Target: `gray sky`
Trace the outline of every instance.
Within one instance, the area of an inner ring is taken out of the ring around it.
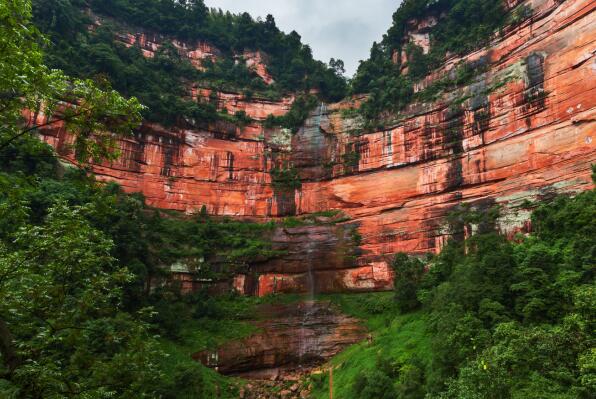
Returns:
[[[267,14],[271,14],[275,17],[278,27],[287,33],[295,29],[302,37],[304,43],[310,45],[316,58],[327,63],[331,57],[342,59],[346,65],[347,75],[351,77],[357,69],[359,60],[368,58],[370,47],[374,41],[380,41],[383,35],[391,25],[392,15],[396,10],[401,0],[204,0],[207,7],[218,8],[236,13],[247,11],[256,19],[259,15],[264,19]]]

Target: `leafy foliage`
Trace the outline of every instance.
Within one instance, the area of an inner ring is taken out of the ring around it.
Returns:
[[[49,392],[56,395],[76,396],[80,390],[121,397],[155,396],[165,390],[175,397],[177,390],[171,390],[177,377],[161,366],[163,356],[153,335],[157,333],[176,341],[185,325],[199,319],[217,320],[233,312],[232,300],[221,306],[205,293],[193,298],[182,297],[174,283],[170,288],[151,292],[150,287],[156,280],[166,278],[169,273],[167,266],[181,262],[201,278],[220,279],[244,269],[249,262],[277,255],[270,247],[267,237],[273,225],[214,220],[205,215],[186,218],[149,209],[140,195],[126,195],[114,184],[99,184],[79,170],[61,168],[48,145],[34,138],[22,137],[0,152],[0,159],[11,159],[0,167],[0,289],[3,300],[0,309],[0,335],[2,342],[14,342],[18,350],[0,350],[0,379],[7,388],[0,388],[0,395],[14,389],[16,397],[52,397]],[[182,361],[185,367],[176,373],[203,373],[205,381],[197,380],[195,385],[176,388],[205,392],[204,397],[212,397],[215,383],[203,367]],[[71,359],[73,346],[78,356]]]
[[[0,65],[0,139],[0,327],[0,396],[12,398],[207,397],[234,395],[219,378],[188,358],[188,342],[197,343],[199,350],[252,331],[238,319],[250,311],[250,300],[233,297],[215,299],[203,291],[194,296],[183,296],[174,284],[151,291],[152,282],[169,266],[178,262],[203,278],[218,279],[243,269],[248,263],[275,255],[265,239],[273,226],[211,219],[205,211],[190,218],[149,208],[140,195],[125,195],[116,184],[101,185],[82,170],[62,167],[49,147],[22,130],[21,107],[37,110],[45,103],[45,112],[70,125],[78,138],[80,159],[112,157],[109,134],[103,143],[96,135],[108,130],[126,135],[138,120],[139,104],[134,100],[124,100],[116,92],[88,81],[69,79],[62,73],[45,68],[36,41],[39,36],[29,23],[30,11],[27,1],[0,2],[0,43],[6,57]],[[431,263],[426,274],[421,260],[396,257],[396,302],[390,293],[359,296],[330,296],[346,313],[365,319],[373,334],[370,341],[355,345],[333,361],[342,397],[470,398],[590,398],[596,388],[594,260],[596,256],[596,190],[570,197],[558,197],[537,207],[532,216],[533,234],[511,242],[494,232],[497,209],[483,214],[463,205],[449,218],[456,239],[463,228],[474,224],[476,234],[466,241],[454,239]],[[49,1],[42,4],[50,17],[44,21],[61,35],[83,23],[75,9],[53,6],[73,2]],[[165,69],[195,73],[176,60],[176,53],[168,46],[153,61]],[[293,187],[300,182],[291,168],[273,172],[282,188]],[[191,8],[197,20],[223,14],[204,14],[197,1],[174,6],[178,13]],[[464,33],[452,26],[459,40],[487,35],[489,28],[477,26]],[[407,1],[396,21],[426,10],[416,7],[423,2]],[[314,395],[323,397],[325,374],[316,383]],[[200,35],[191,23],[185,31],[168,32],[177,35]],[[475,12],[463,5],[457,9],[465,19]],[[128,18],[150,18],[132,7]],[[76,106],[64,110],[57,105],[65,98]],[[161,14],[169,2],[151,2]],[[205,103],[195,112],[213,112]],[[102,51],[100,46],[92,48],[101,60]],[[397,314],[415,309],[423,306],[417,313]],[[434,7],[448,2],[424,3]],[[485,2],[471,1],[481,9]],[[164,357],[164,348],[174,356]],[[118,5],[136,4],[131,0]]]
[[[277,167],[271,169],[270,173],[272,178],[272,183],[273,187],[277,190],[284,191],[290,190],[291,191],[298,189],[302,186],[301,180],[297,170],[291,167]]]
[[[171,374],[164,364],[165,355],[154,334],[173,324],[164,317],[156,317],[155,310],[163,310],[164,292],[151,293],[151,284],[173,262],[184,261],[192,268],[194,261],[200,264],[196,272],[215,279],[244,267],[250,260],[274,255],[265,238],[271,226],[228,222],[218,223],[203,215],[191,220],[150,210],[140,195],[126,195],[115,184],[99,184],[82,169],[66,168],[60,165],[51,148],[30,134],[42,124],[23,129],[22,108],[46,114],[44,125],[62,123],[75,135],[74,147],[80,161],[118,157],[111,146],[117,136],[127,135],[140,120],[140,105],[135,98],[126,100],[110,88],[87,81],[67,78],[63,73],[46,68],[36,42],[40,37],[30,23],[30,5],[26,0],[0,3],[1,33],[0,43],[5,52],[0,67],[0,127],[0,297],[0,396],[14,398],[102,398],[185,397],[212,397],[225,382],[216,379],[201,365],[183,361]],[[58,20],[69,24],[71,13],[53,15]],[[200,298],[201,308],[210,300]],[[71,106],[62,106],[65,99]]]
[[[349,168],[357,168],[359,165],[361,159],[361,155],[358,151],[353,149],[354,145],[350,145],[349,148],[353,148],[351,150],[347,152],[342,155],[342,160],[344,165]]]
[[[0,273],[3,277],[0,292],[3,298],[0,308],[0,333],[4,342],[11,341],[2,352],[10,383],[17,388],[19,397],[56,397],[89,395],[93,397],[107,397],[115,395],[132,398],[147,395],[159,373],[154,361],[160,355],[151,345],[146,324],[121,310],[122,286],[133,277],[128,271],[115,265],[115,259],[111,257],[112,242],[83,218],[84,208],[71,208],[59,203],[50,209],[45,223],[40,226],[22,226],[16,235],[10,252],[4,248],[0,261]]]
[[[363,320],[370,331],[371,339],[352,346],[331,360],[330,365],[334,366],[334,396],[351,399],[384,397],[397,398],[424,398],[425,374],[430,356],[430,338],[426,332],[428,320],[422,311],[400,314],[392,293],[371,293],[369,294],[339,294],[322,296],[322,299],[328,299],[340,306],[343,313]],[[312,397],[319,399],[328,398],[329,390],[329,374],[324,374],[319,377],[315,376],[311,379],[314,387]]]
[[[594,314],[584,311],[594,300],[594,253],[596,246],[593,221],[596,214],[596,191],[589,191],[574,198],[558,197],[553,202],[541,205],[534,213],[532,219],[535,233],[515,244],[491,232],[480,233],[464,243],[453,243],[437,258],[422,284],[423,289],[419,292],[434,321],[431,330],[435,355],[429,376],[428,390],[445,398],[474,397],[568,397],[581,398],[590,396],[590,368],[579,359],[590,359],[590,344],[593,340]]]
[[[394,263],[396,274],[395,302],[385,294],[326,296],[340,305],[343,312],[367,321],[372,339],[349,348],[332,360],[335,394],[345,398],[380,397],[407,398],[589,398],[593,394],[596,369],[594,350],[596,320],[593,309],[596,305],[594,277],[596,196],[595,190],[580,194],[573,198],[562,196],[539,205],[532,215],[533,234],[510,241],[494,232],[497,208],[482,213],[464,205],[449,218],[455,238],[462,228],[474,226],[475,235],[467,240],[454,239],[443,249],[442,253],[425,261],[398,254]],[[328,374],[313,378],[313,397],[324,398],[328,395]],[[422,273],[425,263],[429,265],[428,272]]]

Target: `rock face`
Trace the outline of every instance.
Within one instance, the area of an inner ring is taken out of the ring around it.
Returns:
[[[343,292],[347,287],[355,291],[369,291],[383,286],[375,286],[376,280],[368,274],[359,274],[356,261],[360,251],[356,246],[358,225],[353,223],[348,223],[337,225],[308,226],[293,228],[278,228],[272,238],[273,250],[282,251],[286,254],[277,259],[253,266],[253,270],[257,275],[253,286],[247,284],[244,292],[255,294],[261,296],[274,293],[289,292],[310,292],[314,293],[331,292]]]
[[[509,27],[489,47],[463,57],[449,59],[442,68],[415,86],[419,91],[455,71],[458,64],[484,65],[486,71],[466,87],[460,87],[432,102],[410,106],[399,119],[382,131],[363,132],[360,121],[347,110],[363,99],[357,98],[338,104],[320,105],[296,135],[282,129],[266,129],[262,123],[268,114],[283,115],[292,105],[292,97],[276,102],[245,98],[235,93],[215,93],[220,108],[245,112],[256,121],[243,128],[218,124],[206,129],[167,129],[146,123],[133,139],[122,141],[122,159],[116,163],[93,168],[101,179],[118,181],[128,192],[142,191],[153,206],[195,213],[203,207],[211,214],[242,218],[265,219],[337,209],[350,216],[349,226],[357,226],[359,249],[354,251],[350,261],[312,250],[313,243],[327,248],[345,243],[345,230],[322,231],[318,226],[281,233],[273,240],[292,247],[287,258],[264,265],[256,265],[257,280],[243,289],[260,295],[282,291],[306,291],[305,279],[314,271],[319,291],[374,290],[391,288],[392,275],[387,263],[396,252],[419,254],[439,251],[449,237],[444,221],[447,214],[462,201],[482,210],[498,204],[505,209],[498,225],[504,234],[528,231],[529,209],[523,204],[558,193],[573,193],[592,188],[590,165],[596,162],[596,12],[594,0],[533,0],[524,2],[532,8],[533,16],[515,27]],[[293,164],[302,179],[301,189],[274,189],[269,171],[283,162]],[[58,127],[44,132],[44,139],[69,159],[68,134]],[[195,47],[177,44],[199,68],[201,58],[217,57],[217,50],[205,44]],[[436,22],[425,20],[414,24],[408,36],[427,49],[426,28]],[[131,35],[121,39],[131,45],[140,45],[148,55],[159,45],[143,36]],[[263,54],[246,54],[249,63],[268,81]],[[195,86],[193,96],[214,96],[210,91]]]
[[[231,342],[214,351],[207,351],[196,354],[192,357],[224,374],[240,376],[251,379],[274,379],[283,378],[286,373],[294,374],[321,364],[338,353],[347,346],[363,340],[366,336],[366,330],[354,319],[341,314],[327,302],[308,301],[290,305],[263,306],[259,311],[259,319],[265,320],[254,324],[262,331],[244,340]]]

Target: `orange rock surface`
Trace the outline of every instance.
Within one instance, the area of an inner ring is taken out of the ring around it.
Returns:
[[[118,181],[128,192],[142,191],[152,206],[194,213],[205,206],[209,214],[258,219],[269,219],[293,213],[304,214],[334,209],[343,210],[362,237],[359,250],[349,263],[339,254],[295,261],[257,265],[256,283],[235,282],[245,291],[264,295],[272,292],[308,290],[308,272],[314,270],[318,291],[375,290],[391,288],[392,276],[388,263],[393,254],[401,251],[417,254],[439,251],[448,238],[444,217],[462,201],[482,210],[499,203],[505,209],[498,225],[505,235],[528,230],[529,211],[521,207],[525,200],[536,200],[559,192],[573,193],[592,188],[590,165],[596,162],[596,2],[589,0],[532,0],[533,18],[509,29],[487,48],[460,58],[448,59],[443,68],[415,86],[418,91],[452,71],[460,61],[486,63],[489,70],[471,84],[447,94],[433,103],[411,105],[404,117],[382,131],[363,133],[357,119],[350,119],[342,110],[350,107],[349,102],[320,106],[297,134],[263,127],[262,121],[269,114],[282,115],[290,109],[292,98],[276,102],[246,99],[236,94],[217,93],[219,109],[245,112],[256,121],[243,129],[220,125],[204,130],[165,129],[155,125],[144,125],[133,139],[122,141],[122,159],[115,164],[94,166],[99,179]],[[281,193],[272,187],[269,170],[281,160],[288,160],[298,169],[303,180],[301,189]],[[68,134],[58,128],[44,132],[44,138],[68,159]],[[335,231],[317,232],[315,227],[302,235],[320,238],[319,244],[328,249],[345,237]],[[188,53],[191,59],[216,56],[216,50],[201,46]],[[127,40],[132,46],[139,41],[146,52],[155,51],[153,42],[131,35]],[[252,65],[265,75],[261,55],[251,54]],[[305,258],[312,239],[299,241]],[[210,90],[194,88],[194,96],[210,96]]]

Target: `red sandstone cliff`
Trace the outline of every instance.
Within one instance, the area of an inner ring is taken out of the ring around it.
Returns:
[[[596,130],[596,2],[589,0],[530,0],[534,16],[497,39],[489,47],[460,58],[449,59],[442,68],[417,86],[418,91],[453,70],[459,62],[483,62],[489,70],[468,86],[443,95],[437,102],[411,105],[401,118],[381,132],[361,133],[359,120],[348,117],[342,110],[351,107],[350,102],[320,106],[296,135],[281,129],[264,129],[262,122],[268,114],[283,115],[291,106],[292,98],[276,102],[245,99],[237,94],[217,93],[219,106],[233,112],[243,110],[256,121],[243,129],[219,124],[204,130],[165,129],[154,125],[144,125],[134,139],[122,141],[122,160],[110,165],[95,165],[95,173],[102,179],[118,181],[129,192],[142,191],[152,206],[191,212],[205,206],[210,214],[255,218],[270,218],[295,213],[303,214],[338,208],[351,218],[349,225],[356,226],[362,239],[356,258],[336,248],[327,257],[319,250],[346,241],[342,229],[313,227],[297,232],[281,230],[277,242],[294,241],[311,260],[255,265],[255,276],[238,287],[262,295],[270,292],[306,290],[308,274],[312,273],[321,291],[388,289],[392,285],[388,261],[393,253],[402,251],[419,254],[438,251],[447,238],[444,217],[462,201],[482,210],[497,203],[505,208],[498,225],[504,234],[525,230],[529,213],[521,204],[555,193],[571,193],[591,188],[590,165],[596,162],[595,140]],[[298,169],[303,180],[302,188],[293,192],[273,190],[269,171],[279,160],[289,160]],[[203,43],[197,48],[177,44],[198,68],[203,57],[217,57],[217,50]],[[44,132],[44,138],[68,159],[67,132],[57,129]],[[149,57],[159,44],[143,35],[130,35],[121,39],[131,45],[140,45]],[[254,66],[265,81],[269,79],[261,54],[246,54],[248,64]],[[428,21],[419,21],[413,25],[412,40],[427,46],[424,35],[418,33]],[[193,96],[209,96],[211,92],[196,86]]]

